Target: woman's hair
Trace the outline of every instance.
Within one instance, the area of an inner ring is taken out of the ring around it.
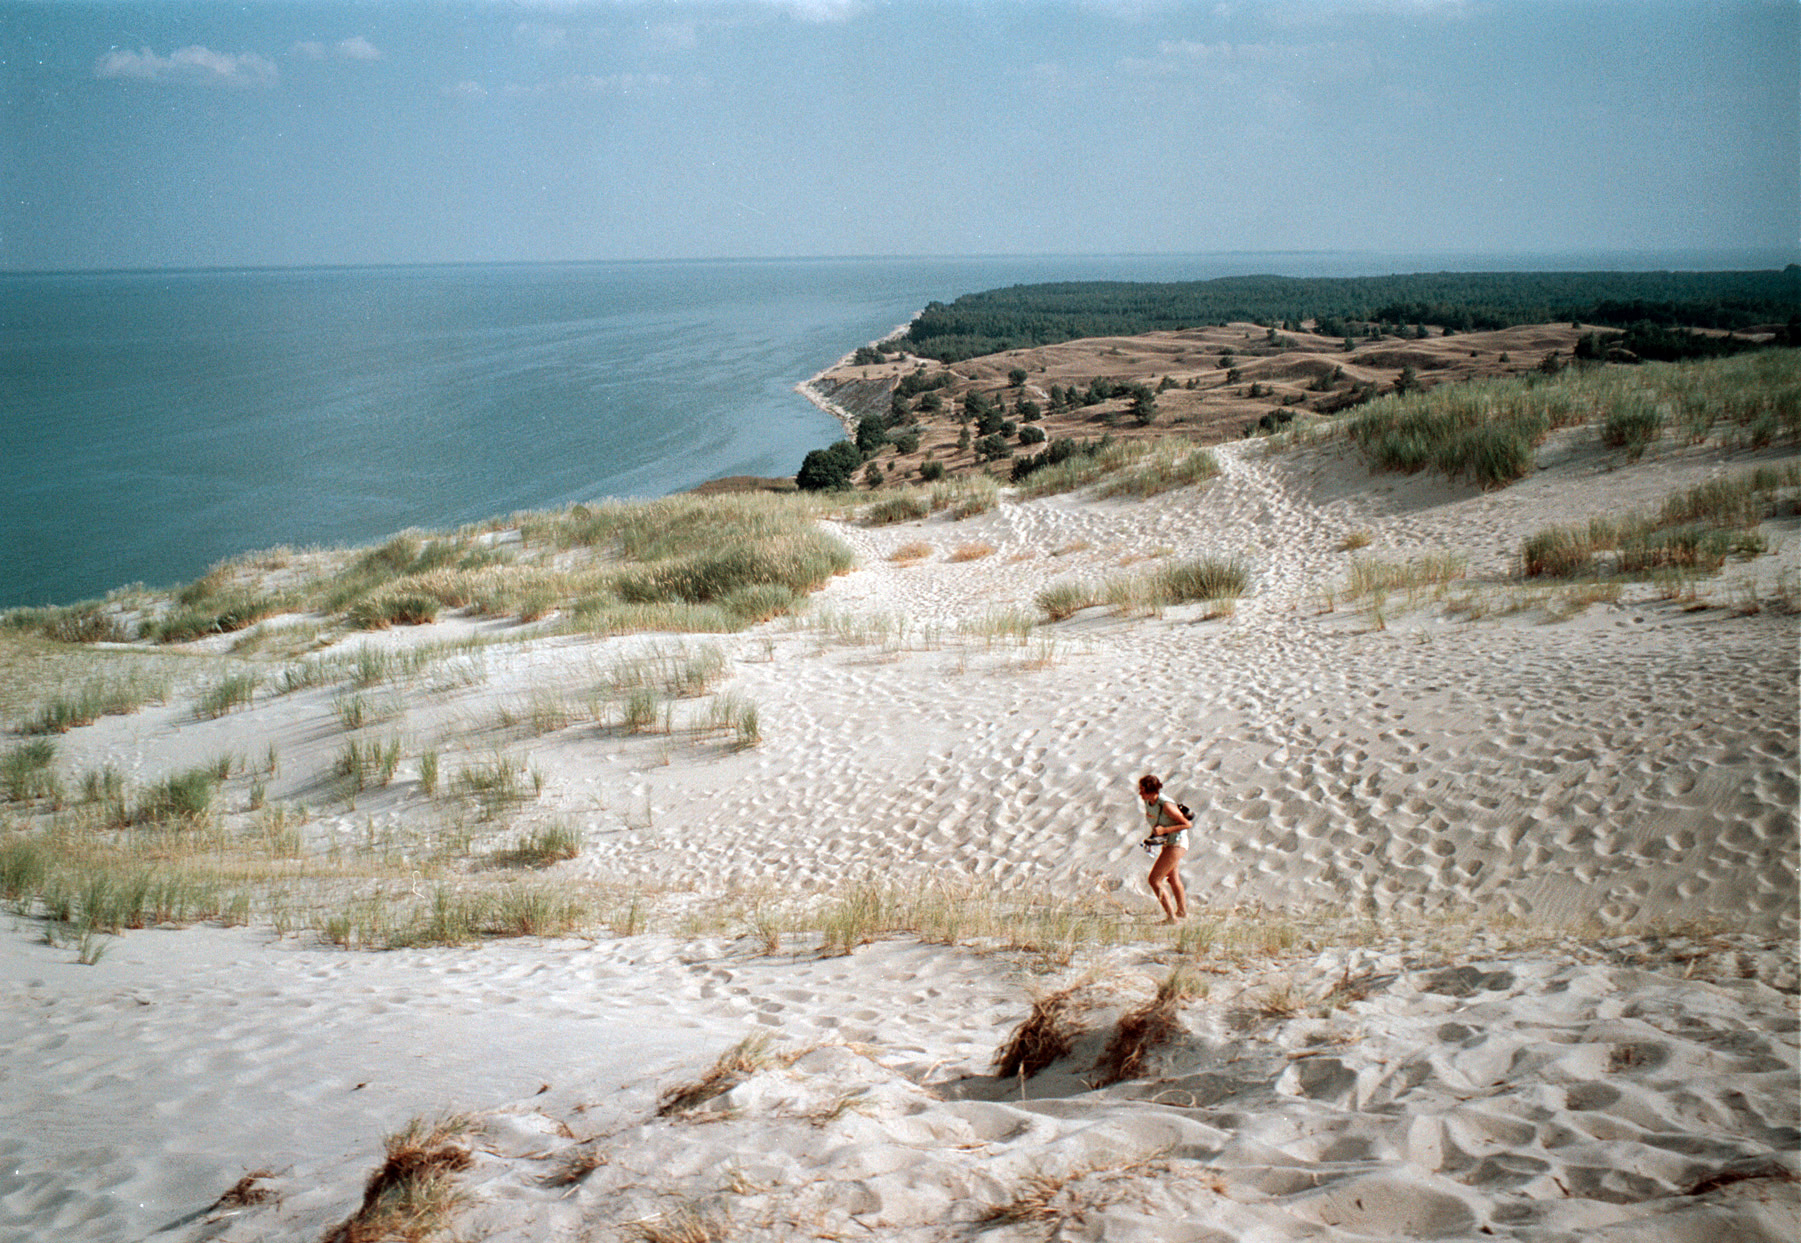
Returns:
[[[1162,786],[1160,779],[1153,775],[1147,774],[1139,778],[1138,786],[1141,793],[1153,795],[1160,793]]]

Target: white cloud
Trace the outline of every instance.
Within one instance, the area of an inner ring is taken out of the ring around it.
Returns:
[[[341,40],[332,46],[319,41],[310,40],[294,43],[292,50],[293,54],[312,61],[322,61],[332,56],[340,59],[369,62],[381,59],[383,54],[363,36],[354,36]]]
[[[504,92],[510,98],[528,99],[558,96],[572,97],[623,96],[643,93],[668,87],[673,80],[666,75],[623,73],[603,75],[572,75],[550,83],[530,85],[509,85]]]
[[[273,87],[279,80],[279,72],[272,61],[254,53],[236,54],[220,53],[199,45],[192,45],[161,56],[148,47],[138,51],[114,50],[101,57],[95,65],[95,76],[104,79],[117,79]]]
[[[363,36],[353,36],[342,40],[334,48],[336,55],[343,59],[362,61],[373,61],[381,59],[382,53]]]
[[[1156,53],[1148,57],[1127,57],[1120,61],[1121,68],[1130,73],[1149,76],[1176,77],[1214,74],[1253,64],[1265,64],[1296,55],[1296,50],[1261,43],[1237,44],[1222,41],[1217,43],[1166,40],[1159,43]]]

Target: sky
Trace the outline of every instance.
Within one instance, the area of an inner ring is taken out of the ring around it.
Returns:
[[[1801,3],[1796,0],[563,0],[195,3],[187,0],[0,2],[0,270],[817,256],[1338,251],[1529,253],[1710,250],[1801,254]]]

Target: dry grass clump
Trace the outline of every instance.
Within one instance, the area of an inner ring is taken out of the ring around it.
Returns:
[[[657,1110],[659,1117],[683,1113],[731,1090],[774,1062],[771,1052],[772,1036],[760,1032],[746,1038],[725,1052],[699,1079],[673,1086],[662,1093]]]
[[[979,1227],[990,1228],[1007,1225],[1034,1225],[1046,1228],[1046,1238],[1062,1238],[1065,1224],[1081,1225],[1089,1215],[1104,1209],[1121,1200],[1132,1188],[1133,1179],[1165,1178],[1171,1170],[1159,1151],[1107,1164],[1083,1164],[1060,1176],[1039,1172],[1028,1176],[1009,1201],[991,1206],[976,1220]]]
[[[1097,587],[1073,580],[1061,580],[1040,591],[1033,601],[1052,622],[1063,620],[1090,606],[1105,603],[1124,616],[1155,614],[1165,607],[1198,601],[1222,603],[1239,599],[1250,589],[1251,575],[1249,564],[1239,557],[1222,558],[1210,557],[1172,563],[1146,574],[1112,576]]]
[[[557,1155],[555,1167],[539,1179],[541,1185],[549,1187],[570,1188],[582,1182],[595,1170],[608,1164],[609,1158],[596,1144],[587,1143],[565,1150]]]
[[[992,1063],[995,1075],[1006,1078],[1030,1078],[1071,1052],[1076,1038],[1083,1033],[1079,1018],[1091,1007],[1092,982],[1085,979],[1061,989],[1036,997],[1028,1015],[996,1052]]]
[[[1193,997],[1204,995],[1204,986],[1188,964],[1179,964],[1160,985],[1153,1000],[1121,1017],[1094,1069],[1101,1074],[1096,1086],[1107,1086],[1127,1079],[1140,1077],[1146,1072],[1151,1053],[1184,1031],[1179,1016],[1180,1004]]]
[[[469,1148],[460,1141],[476,1127],[472,1119],[465,1116],[452,1116],[429,1122],[417,1118],[386,1140],[386,1160],[369,1177],[359,1209],[324,1237],[323,1243],[416,1243],[444,1230],[461,1196],[456,1187],[454,1175],[474,1164]]]
[[[672,1212],[629,1224],[630,1237],[638,1243],[723,1243],[731,1237],[729,1224],[690,1206],[682,1206]]]
[[[920,541],[913,541],[902,545],[889,554],[888,560],[903,564],[914,564],[930,557],[934,550],[931,544]]]
[[[952,562],[959,563],[983,559],[994,554],[996,550],[995,546],[984,541],[977,541],[961,545],[951,551],[947,559]]]

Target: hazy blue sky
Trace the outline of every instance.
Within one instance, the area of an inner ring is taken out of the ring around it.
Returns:
[[[1801,243],[1801,7],[1796,0],[904,0],[446,0],[432,3],[0,1],[0,268],[836,255],[1332,249],[1485,252],[1760,247],[1789,254]]]

